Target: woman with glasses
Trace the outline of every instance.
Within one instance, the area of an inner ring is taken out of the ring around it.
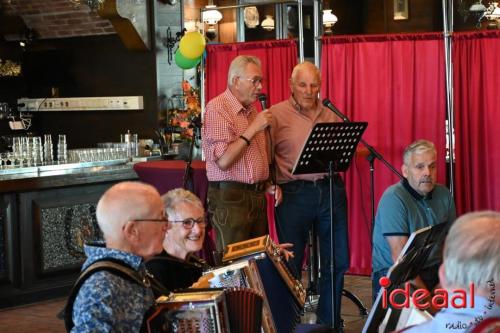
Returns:
[[[168,220],[171,228],[167,231],[163,243],[163,252],[156,256],[146,263],[148,270],[168,289],[172,291],[189,287],[202,275],[203,270],[210,268],[205,262],[194,255],[197,251],[201,250],[204,241],[206,225],[205,212],[202,204],[198,197],[189,191],[179,188],[170,191],[162,196],[166,217]]]

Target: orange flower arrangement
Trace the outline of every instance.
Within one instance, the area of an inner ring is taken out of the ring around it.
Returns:
[[[167,126],[180,131],[180,139],[183,141],[190,141],[193,134],[193,129],[189,127],[194,118],[200,115],[201,110],[198,90],[192,87],[188,81],[184,80],[182,83],[183,97],[183,108],[173,108],[166,111],[168,116],[169,122]]]

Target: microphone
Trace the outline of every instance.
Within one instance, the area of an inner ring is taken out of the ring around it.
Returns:
[[[328,108],[332,111],[338,116],[345,122],[350,122],[350,120],[335,107],[328,98],[324,98],[322,102],[323,105]]]
[[[261,94],[258,95],[258,97],[262,110],[265,110],[267,107],[267,98],[266,94],[261,93]]]

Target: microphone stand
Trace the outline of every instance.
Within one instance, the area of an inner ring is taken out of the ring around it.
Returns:
[[[199,137],[199,132],[201,128],[201,118],[198,116],[193,119],[189,127],[193,129],[192,142],[191,140],[188,157],[183,178],[183,188],[190,191],[194,193],[194,189],[193,172],[191,165],[192,163],[194,146],[197,138]]]
[[[371,235],[370,242],[374,241],[373,240],[373,231],[375,222],[375,218],[374,179],[374,160],[377,159],[381,161],[385,166],[402,180],[404,179],[403,175],[392,166],[375,148],[369,144],[361,137],[360,141],[368,150],[370,154],[365,158],[369,161],[370,169],[370,179],[371,213]],[[345,122],[349,123],[351,121],[331,103],[328,99],[324,99],[322,104],[332,111]]]

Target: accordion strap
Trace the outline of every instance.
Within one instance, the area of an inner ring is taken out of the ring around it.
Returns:
[[[71,291],[65,307],[58,315],[59,319],[64,319],[66,331],[69,333],[74,325],[72,318],[73,306],[79,291],[84,282],[95,273],[102,271],[106,271],[147,288],[157,289],[163,292],[167,290],[149,274],[141,274],[122,261],[110,258],[99,260],[90,265],[80,274]]]

